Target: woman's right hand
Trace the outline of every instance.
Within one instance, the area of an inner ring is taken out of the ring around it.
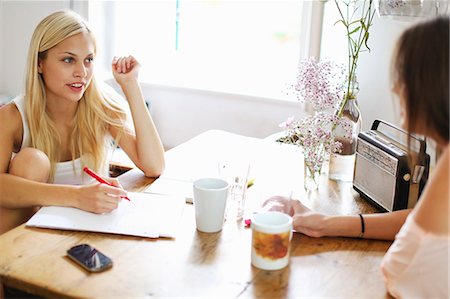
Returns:
[[[293,227],[295,231],[300,232],[311,237],[322,237],[326,235],[324,231],[325,223],[327,216],[325,215],[311,210],[300,202],[299,200],[292,200],[291,206],[294,211],[293,218]]]
[[[300,232],[311,237],[320,237],[325,236],[324,229],[324,222],[327,216],[325,215],[311,210],[300,202],[299,200],[291,199],[286,197],[278,196],[274,196],[264,201],[262,209],[266,211],[277,211],[282,212],[288,214],[293,217],[293,227],[295,231]]]
[[[120,198],[127,196],[127,192],[123,190],[118,181],[115,179],[108,178],[108,180],[113,186],[96,182],[88,185],[79,186],[78,191],[77,202],[76,207],[83,210],[99,214],[108,213],[116,209],[122,199]]]

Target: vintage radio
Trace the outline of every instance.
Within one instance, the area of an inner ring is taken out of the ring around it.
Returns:
[[[430,157],[426,152],[426,141],[413,135],[409,135],[404,131],[390,124],[380,120],[375,120],[370,131],[362,132],[358,135],[355,165],[353,187],[363,197],[374,203],[383,210],[388,211],[392,211],[414,207],[428,178]],[[417,156],[411,170],[407,141],[410,136],[410,150],[413,155]],[[380,123],[383,125],[383,131],[379,130]]]

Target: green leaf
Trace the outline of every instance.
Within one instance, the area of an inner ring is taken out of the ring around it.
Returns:
[[[334,25],[336,25],[336,24],[341,22],[345,27],[349,27],[348,26],[344,20],[339,20],[335,22]]]
[[[361,19],[360,22],[365,32],[368,32],[368,28],[364,22],[365,21]]]
[[[348,33],[348,37],[349,36],[359,31],[361,27],[362,26],[359,26],[352,31]]]
[[[369,51],[369,53],[371,49],[370,48],[368,45],[369,33],[367,30],[366,33],[364,37],[364,40],[365,46]]]

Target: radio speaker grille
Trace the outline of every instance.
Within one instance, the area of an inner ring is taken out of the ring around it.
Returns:
[[[393,212],[393,208],[395,192],[396,177],[357,152],[356,154],[354,186],[356,187],[377,203],[388,210]]]

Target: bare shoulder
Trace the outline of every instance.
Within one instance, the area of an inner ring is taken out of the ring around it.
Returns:
[[[0,119],[2,120],[0,123],[0,130],[2,133],[2,144],[11,142],[14,144],[21,141],[22,131],[22,122],[20,113],[14,103],[10,103],[0,108]]]
[[[418,204],[415,210],[415,219],[418,224],[427,231],[437,234],[444,234],[448,235],[450,233],[449,224],[449,216],[450,200],[449,187],[450,155],[450,147],[449,144],[443,152],[430,178]]]

